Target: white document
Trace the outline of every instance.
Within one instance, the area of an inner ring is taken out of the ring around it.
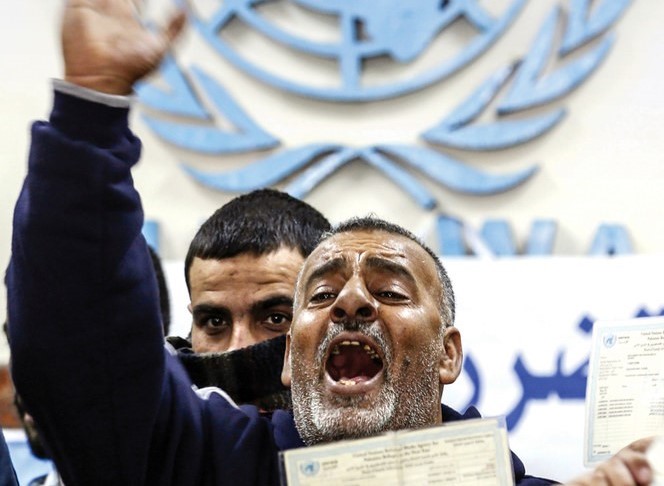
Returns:
[[[597,321],[594,325],[586,397],[586,419],[584,463],[591,466],[608,458],[635,440],[645,437],[664,434],[664,317],[631,319],[623,321]]]
[[[459,421],[441,426],[411,431],[392,432],[373,438],[337,442],[330,444],[290,450],[281,454],[282,468],[282,484],[302,486],[309,485],[376,485],[449,484],[475,486],[510,485],[514,484],[510,452],[504,420],[495,418]]]

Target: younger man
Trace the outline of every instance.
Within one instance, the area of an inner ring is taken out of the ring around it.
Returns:
[[[281,383],[280,376],[285,348],[285,335],[290,329],[296,277],[306,256],[312,251],[323,232],[330,230],[330,224],[321,213],[306,203],[285,193],[270,189],[261,189],[235,198],[218,209],[200,228],[191,243],[185,262],[185,277],[191,301],[189,309],[193,316],[190,341],[172,336],[168,341],[178,350],[178,357],[197,387],[217,386],[223,389],[238,403],[253,403],[266,412],[291,408],[290,393]]]

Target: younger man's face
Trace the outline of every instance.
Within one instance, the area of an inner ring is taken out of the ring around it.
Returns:
[[[198,353],[229,351],[252,345],[288,332],[292,318],[292,304],[296,279],[304,259],[298,250],[282,247],[274,252],[265,255],[241,254],[223,260],[194,258],[189,271],[192,324],[191,338],[193,350]]]

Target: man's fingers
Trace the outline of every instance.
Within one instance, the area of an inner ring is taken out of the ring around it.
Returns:
[[[650,484],[651,478],[650,470],[643,454],[635,451],[628,450],[625,454],[619,454],[597,467],[593,474],[591,483],[593,486],[597,485],[618,486],[637,486]]]
[[[649,437],[634,441],[629,445],[620,451],[617,455],[629,469],[631,474],[636,480],[638,485],[651,483],[653,473],[647,459],[646,452],[653,442],[655,437]]]
[[[65,64],[65,80],[84,87],[111,94],[127,94],[131,92],[134,84],[157,68],[162,59],[182,30],[185,23],[185,14],[179,11],[170,17],[164,28],[155,31],[141,21],[139,12],[142,0],[68,0],[62,24],[62,45]]]
[[[608,485],[615,486],[621,485],[624,486],[635,486],[638,484],[633,477],[631,471],[624,462],[616,457],[614,457],[599,467],[596,472],[598,472],[604,476]]]
[[[645,485],[650,483],[652,475],[645,454],[632,448],[633,444],[622,450],[609,460],[602,464],[596,469],[595,473],[606,478],[606,483],[599,482],[598,484],[621,485],[627,486],[638,485]],[[640,449],[644,444],[637,444],[636,448]]]
[[[645,454],[645,451],[652,441],[652,439],[648,439],[640,442],[639,444],[633,443],[628,448],[624,449],[617,455],[623,462],[629,470],[631,475],[635,478],[637,484],[642,485],[649,484],[652,479],[652,472]]]
[[[645,452],[651,445],[655,438],[654,436],[646,438],[640,439],[633,442],[625,448],[635,451],[640,452]]]
[[[179,10],[171,17],[165,29],[164,34],[169,45],[180,35],[186,22],[187,15],[183,10]]]
[[[179,10],[171,16],[166,25],[155,37],[161,45],[161,51],[159,55],[160,60],[172,46],[174,42],[181,33],[186,22],[186,12]]]
[[[614,456],[597,466],[594,470],[583,475],[570,482],[567,486],[645,486],[651,483],[655,474],[648,460],[646,452],[655,440],[651,437],[635,441],[621,450]]]

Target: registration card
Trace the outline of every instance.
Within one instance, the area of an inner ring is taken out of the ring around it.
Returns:
[[[664,434],[664,317],[631,319],[623,321],[597,321],[594,325],[586,397],[586,421],[584,459],[586,465],[591,466],[608,458],[635,440],[645,437]]]
[[[282,484],[295,485],[374,485],[378,486],[424,484],[449,484],[475,486],[512,485],[514,481],[505,423],[503,418],[487,418],[454,422],[441,426],[410,431],[391,432],[377,437],[337,442],[330,444],[290,450],[281,454]]]

